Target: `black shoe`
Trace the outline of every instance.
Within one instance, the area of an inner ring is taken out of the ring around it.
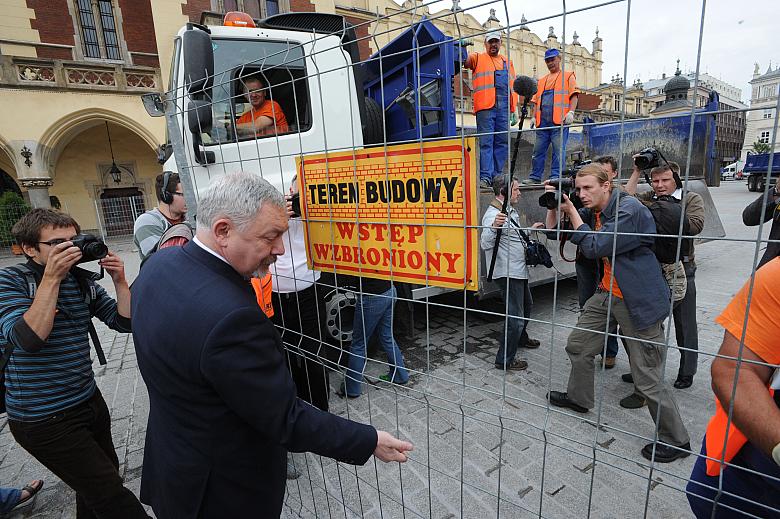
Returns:
[[[637,393],[633,393],[619,401],[620,406],[627,409],[637,409],[642,407],[646,405],[646,399]]]
[[[693,376],[679,376],[674,383],[673,386],[678,389],[684,389],[689,388],[692,384],[693,380]]]
[[[648,444],[642,449],[641,453],[643,457],[649,460],[653,460],[653,449],[655,445],[655,456],[654,461],[660,463],[667,463],[689,456],[690,452],[690,444],[689,442],[678,447],[674,447],[660,444],[661,443],[652,443]]]
[[[336,391],[336,395],[342,398],[356,399],[361,395],[347,395],[345,387],[345,384],[342,383],[338,390]]]
[[[484,178],[480,178],[479,186],[481,189],[490,190],[492,189],[492,181]]]
[[[536,349],[540,347],[540,341],[536,339],[531,339],[530,337],[520,341],[519,346],[522,347],[529,349]]]
[[[517,371],[521,371],[527,369],[528,365],[526,361],[518,359],[514,359],[514,360],[507,364],[506,365],[506,370]],[[504,368],[504,363],[496,363],[495,368],[503,370]]]
[[[634,382],[633,377],[631,373],[626,373],[621,376],[622,381],[628,383],[633,383]]]
[[[560,407],[568,408],[576,412],[581,413],[587,413],[588,409],[577,404],[570,400],[566,392],[550,391],[547,396],[550,403],[555,406]]]

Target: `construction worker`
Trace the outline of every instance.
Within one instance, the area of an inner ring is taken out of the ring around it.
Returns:
[[[487,189],[491,189],[493,177],[501,175],[508,156],[508,138],[506,133],[509,128],[509,114],[511,113],[512,125],[517,124],[516,108],[518,96],[512,92],[511,85],[515,75],[514,67],[510,60],[500,54],[501,44],[501,32],[491,31],[485,35],[485,53],[470,53],[464,66],[473,71],[473,101],[480,144],[480,187]]]
[[[538,82],[538,89],[531,101],[534,107],[536,130],[530,178],[523,181],[524,184],[539,184],[543,176],[546,156],[549,145],[553,148],[551,160],[550,179],[558,178],[560,174],[560,157],[565,154],[566,143],[568,136],[568,127],[574,120],[574,112],[577,106],[578,98],[578,93],[575,75],[573,71],[561,72],[561,53],[555,48],[545,51],[545,60],[549,73],[541,78]]]

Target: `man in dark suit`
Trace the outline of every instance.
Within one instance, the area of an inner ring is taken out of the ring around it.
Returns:
[[[163,250],[152,256],[133,285],[133,333],[140,371],[149,390],[150,402],[140,500],[151,505],[158,518],[279,517],[283,501],[287,451],[309,451],[352,464],[364,464],[373,454],[383,461],[405,461],[412,444],[395,439],[391,434],[326,413],[298,399],[293,381],[285,365],[281,340],[273,325],[258,306],[248,278],[257,272],[262,276],[284,249],[282,237],[288,226],[283,196],[265,180],[245,172],[217,178],[199,201],[196,238],[183,247]]]

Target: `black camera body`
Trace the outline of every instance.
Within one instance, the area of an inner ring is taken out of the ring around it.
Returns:
[[[300,218],[302,214],[301,210],[300,197],[300,193],[294,193],[289,199],[291,202],[291,209],[295,217]]]
[[[105,258],[108,253],[108,248],[100,238],[90,234],[79,234],[70,241],[82,251],[82,257],[77,263],[84,263],[99,260]]]
[[[651,147],[647,147],[639,152],[634,159],[634,163],[638,169],[643,170],[651,169],[659,166],[661,157],[657,149]]]
[[[557,209],[562,198],[562,195],[566,195],[578,209],[582,207],[582,203],[576,192],[575,179],[578,171],[584,166],[592,163],[592,160],[576,160],[573,165],[565,170],[560,178],[548,180],[548,184],[552,186],[556,187],[556,192],[546,192],[541,195],[539,199],[539,205],[548,209]]]

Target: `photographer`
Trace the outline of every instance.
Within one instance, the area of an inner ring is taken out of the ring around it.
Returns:
[[[650,155],[650,159],[643,163],[641,154],[636,155],[632,173],[626,185],[626,192],[634,196],[647,205],[660,200],[673,201],[681,205],[685,220],[682,233],[687,236],[698,235],[703,229],[705,218],[704,202],[700,194],[687,190],[683,192],[683,184],[679,174],[680,169],[678,164],[674,162],[658,165],[658,158],[654,158],[653,150],[649,149],[642,152]],[[674,383],[674,388],[683,389],[691,386],[697,369],[698,349],[698,334],[696,314],[696,287],[695,282],[696,264],[694,258],[693,239],[685,240],[679,249],[686,279],[686,289],[684,298],[674,307],[673,312],[676,340],[680,353],[680,361],[677,378]],[[640,172],[640,164],[650,168],[650,178],[652,190],[637,194],[637,188]],[[679,217],[671,216],[673,227],[679,228]],[[668,206],[661,203],[656,205],[659,211],[664,211]],[[669,240],[671,247],[677,248],[676,240]]]
[[[573,331],[568,338],[566,350],[572,365],[567,392],[549,391],[550,404],[583,413],[594,407],[594,358],[604,347],[604,333],[617,324],[624,333],[636,389],[647,400],[651,416],[657,424],[659,442],[647,444],[641,451],[644,457],[659,462],[670,462],[688,455],[690,450],[689,436],[682,422],[674,399],[661,380],[666,352],[663,346],[663,321],[669,313],[670,291],[651,248],[656,227],[650,211],[637,200],[613,188],[612,179],[600,165],[590,164],[578,170],[576,184],[583,207],[579,211],[565,194],[561,196],[560,209],[568,220],[566,227],[577,230],[570,238],[586,257],[602,261],[603,276],[596,292],[586,303]],[[559,227],[558,209],[547,209],[547,228]],[[586,222],[592,215],[596,224],[592,229]],[[555,188],[547,182],[546,191],[554,192]]]
[[[94,237],[79,236],[80,226],[71,216],[49,209],[34,209],[16,223],[11,231],[28,259],[28,263],[0,270],[0,347],[12,351],[6,370],[6,403],[9,427],[17,442],[76,492],[78,517],[119,518],[147,517],[142,506],[130,490],[124,487],[118,470],[119,464],[112,440],[109,410],[96,384],[90,354],[88,331],[92,317],[97,317],[113,330],[130,333],[130,292],[125,276],[123,261]],[[99,263],[111,277],[117,293],[116,302],[83,270],[75,267],[79,262],[92,260],[101,257]],[[29,275],[34,277],[35,289],[31,291]],[[85,294],[85,278],[90,289]]]
[[[506,306],[507,321],[505,334],[503,326],[501,340],[495,360],[495,368],[518,371],[526,369],[528,365],[526,361],[515,358],[518,347],[537,348],[541,345],[538,340],[529,338],[526,327],[531,314],[532,299],[528,283],[528,270],[525,260],[525,247],[523,238],[517,230],[520,226],[518,214],[512,206],[519,201],[521,194],[518,180],[513,181],[507,213],[502,212],[504,200],[507,195],[506,178],[503,174],[495,177],[492,186],[496,197],[487,209],[482,220],[481,247],[486,253],[486,262],[490,263],[498,229],[504,229],[496,259],[494,280],[500,289]],[[533,227],[542,227],[542,223],[536,223]]]

